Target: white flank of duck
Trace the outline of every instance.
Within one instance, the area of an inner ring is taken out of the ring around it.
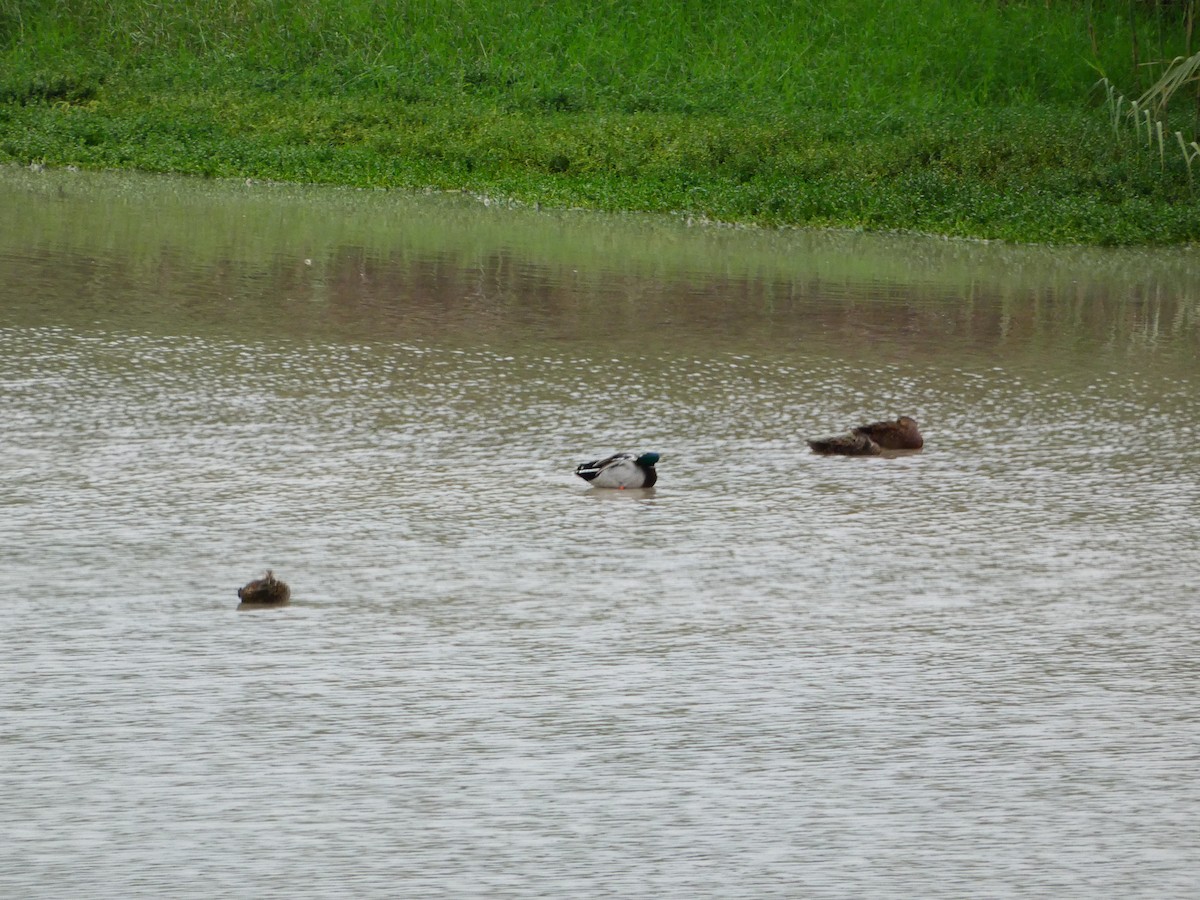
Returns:
[[[650,452],[638,455],[633,453],[618,453],[606,458],[581,464],[575,468],[575,474],[595,487],[623,489],[651,487],[657,482],[657,473],[654,467],[660,458],[660,454]]]

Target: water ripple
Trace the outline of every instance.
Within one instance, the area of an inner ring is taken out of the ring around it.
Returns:
[[[1185,326],[1143,347],[1095,345],[1066,332],[1051,354],[1039,330],[988,350],[974,332],[945,337],[936,352],[883,352],[829,310],[835,343],[813,341],[789,319],[774,337],[755,312],[695,285],[680,291],[711,321],[764,335],[755,353],[682,326],[672,340],[599,342],[536,325],[529,340],[448,338],[429,316],[409,335],[264,333],[252,308],[242,334],[199,328],[138,330],[104,306],[84,325],[13,324],[0,330],[4,466],[0,471],[3,704],[0,892],[13,896],[743,897],[1194,896],[1200,871],[1195,839],[1200,629],[1195,586],[1200,557],[1200,393]],[[925,451],[896,459],[827,459],[810,454],[803,440],[903,411],[923,423]],[[652,491],[596,492],[571,474],[574,464],[617,449],[658,450],[661,480]],[[237,612],[235,589],[270,565],[293,586],[288,608]],[[631,295],[629,321],[661,289],[658,282]],[[587,295],[563,306],[579,316],[607,299]],[[949,315],[914,311],[920,335]],[[870,326],[895,339],[894,320]],[[869,302],[905,303],[897,290]]]

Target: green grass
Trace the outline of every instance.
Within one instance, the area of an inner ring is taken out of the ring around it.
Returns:
[[[726,221],[907,230],[1015,240],[1114,244],[1200,241],[1200,212],[1181,153],[1165,161],[1142,148],[1131,129],[1116,135],[1093,87],[1101,72],[1131,93],[1162,69],[1132,66],[1132,34],[1138,34],[1141,54],[1168,57],[1183,51],[1182,4],[1142,4],[1131,23],[1128,2],[1057,3],[978,0],[678,3],[661,0],[520,4],[489,0],[430,0],[406,3],[363,0],[251,0],[0,2],[0,160],[386,187],[464,189],[546,204],[682,212]],[[1173,114],[1178,127],[1191,128],[1187,110]]]

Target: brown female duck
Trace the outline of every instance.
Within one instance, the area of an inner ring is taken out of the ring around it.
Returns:
[[[277,606],[287,604],[290,598],[290,589],[287,584],[277,579],[269,568],[264,577],[250,582],[238,590],[238,595],[243,604],[264,605],[272,605]]]
[[[847,435],[808,441],[809,445],[815,453],[829,455],[866,456],[875,456],[880,455],[882,451],[879,445],[866,435],[855,432]]]
[[[901,416],[894,421],[879,421],[855,428],[849,435],[808,441],[814,453],[830,455],[875,456],[886,450],[916,450],[923,447],[923,440],[915,420],[907,416]]]
[[[864,435],[873,441],[883,450],[914,450],[923,448],[923,439],[919,431],[917,421],[907,416],[901,416],[894,421],[881,421],[855,428],[853,433]]]

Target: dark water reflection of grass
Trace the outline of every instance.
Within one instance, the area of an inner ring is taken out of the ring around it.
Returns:
[[[118,175],[8,169],[0,173],[0,205],[21,212],[0,229],[8,324],[95,327],[99,309],[105,327],[168,334],[201,334],[240,340],[429,341],[451,345],[536,349],[553,346],[654,354],[745,352],[767,357],[803,350],[889,362],[912,362],[945,352],[1043,357],[1066,353],[1083,363],[1115,349],[1192,359],[1200,347],[1200,255],[1189,249],[1142,251],[1022,247],[899,236],[700,227],[673,219],[497,208],[474,199]]]

